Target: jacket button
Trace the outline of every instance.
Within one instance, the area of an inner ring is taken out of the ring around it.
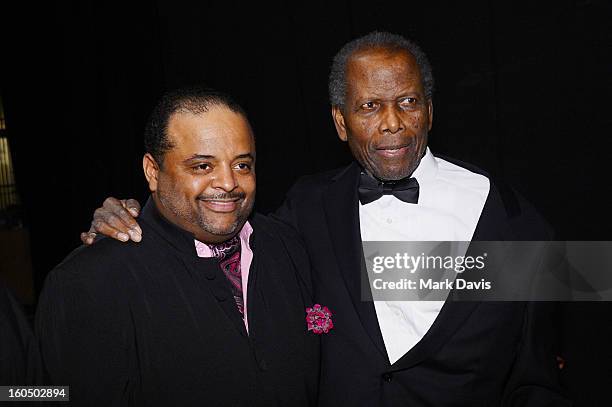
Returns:
[[[393,374],[391,373],[384,373],[382,376],[383,380],[389,383],[392,381]]]

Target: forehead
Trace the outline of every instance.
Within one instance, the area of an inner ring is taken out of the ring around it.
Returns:
[[[406,50],[398,49],[375,48],[358,51],[349,58],[347,66],[347,89],[348,93],[365,91],[369,93],[388,90],[410,90],[401,88],[416,88],[422,92],[422,82],[419,68],[413,55]]]
[[[199,113],[183,112],[174,113],[170,118],[168,124],[168,139],[174,146],[173,150],[180,153],[191,154],[213,155],[217,156],[224,154],[228,155],[249,153],[254,154],[254,142],[252,130],[248,122],[244,116],[223,106],[213,106],[208,111]]]

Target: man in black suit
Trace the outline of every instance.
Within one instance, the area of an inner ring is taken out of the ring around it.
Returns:
[[[46,368],[53,384],[69,385],[73,405],[285,406],[290,405],[308,406],[316,403],[319,368],[319,337],[307,329],[306,308],[312,307],[312,285],[307,256],[293,230],[280,222],[251,212],[255,195],[255,146],[252,132],[243,110],[225,94],[198,88],[176,91],[164,96],[152,114],[145,136],[143,167],[151,194],[140,218],[144,237],[139,244],[123,244],[108,238],[91,247],[79,247],[48,275],[40,300],[36,317],[36,330]]]
[[[362,241],[459,241],[482,240],[540,240],[550,238],[547,228],[535,211],[519,196],[505,186],[494,184],[485,173],[468,165],[434,156],[427,147],[427,136],[433,121],[433,77],[425,54],[413,43],[399,36],[387,33],[373,33],[345,44],[334,59],[329,84],[333,118],[340,140],[347,142],[356,161],[345,168],[302,178],[294,185],[276,216],[296,229],[305,243],[313,269],[315,298],[334,313],[334,329],[322,336],[322,357],[319,404],[323,406],[341,405],[360,406],[386,405],[451,406],[501,405],[520,406],[570,405],[558,393],[557,374],[551,338],[551,308],[542,304],[438,301],[364,301],[361,296]],[[109,199],[96,213],[92,230],[115,236],[136,227],[125,208],[139,209],[134,202]],[[82,238],[87,244],[94,235],[83,234]]]

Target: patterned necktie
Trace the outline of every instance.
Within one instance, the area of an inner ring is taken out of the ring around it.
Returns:
[[[221,269],[228,280],[230,284],[232,293],[238,309],[238,310],[244,320],[244,307],[242,287],[242,280],[240,260],[241,260],[241,243],[240,236],[236,235],[235,237],[225,242],[218,244],[209,244],[209,245],[214,257],[218,259]]]

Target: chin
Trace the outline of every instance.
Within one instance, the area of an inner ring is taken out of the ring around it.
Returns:
[[[225,226],[215,227],[210,230],[211,233],[216,235],[220,237],[228,237],[234,234],[238,230],[237,225]]]
[[[231,222],[224,222],[222,223],[206,221],[205,219],[200,219],[199,225],[201,229],[212,235],[220,237],[225,237],[233,234],[237,230],[239,223],[238,219]]]
[[[384,181],[396,181],[406,177],[410,175],[413,172],[405,170],[407,169],[394,167],[395,168],[380,169],[371,173],[377,178]]]

